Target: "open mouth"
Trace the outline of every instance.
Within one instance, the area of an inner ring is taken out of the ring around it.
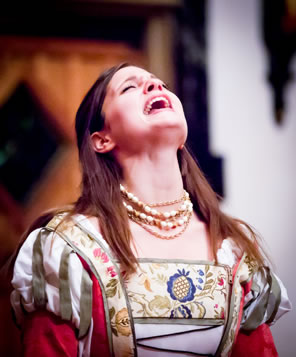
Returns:
[[[144,114],[147,115],[154,114],[152,113],[157,111],[155,110],[163,109],[172,108],[171,104],[168,98],[163,96],[159,96],[151,99],[146,103],[144,110]]]

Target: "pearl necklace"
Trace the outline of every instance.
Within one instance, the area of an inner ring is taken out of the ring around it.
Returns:
[[[140,225],[140,226],[151,234],[157,237],[158,238],[165,240],[169,240],[174,239],[180,236],[184,233],[188,226],[190,221],[191,215],[192,217],[192,213],[191,211],[186,221],[183,226],[182,230],[175,234],[171,235],[164,235],[159,233],[147,226],[143,223],[139,221],[133,217],[130,217],[134,222]]]
[[[190,200],[189,194],[184,189],[184,194],[181,199],[149,205],[141,201],[134,195],[126,190],[123,185],[120,185],[120,189],[124,199],[130,202],[132,204],[127,204],[124,200],[123,203],[126,208],[129,218],[146,230],[158,238],[165,239],[173,239],[178,237],[186,230],[193,212],[193,205]],[[155,226],[160,229],[168,230],[183,226],[182,230],[172,236],[163,235],[155,231],[148,227],[149,225]],[[174,210],[167,212],[160,212],[151,207],[170,205],[178,202],[183,202],[178,211]],[[131,205],[138,206],[137,210]]]
[[[188,192],[184,190],[184,194],[181,200],[180,199],[173,201],[168,201],[167,203],[163,202],[156,204],[146,204],[138,199],[138,197],[131,193],[127,191],[123,185],[120,185],[120,189],[122,194],[125,199],[129,201],[133,204],[138,206],[140,209],[146,211],[143,213],[141,218],[147,218],[144,216],[149,215],[166,220],[171,217],[177,217],[183,214],[187,210],[192,211],[193,206],[190,200]],[[151,207],[170,205],[179,201],[183,201],[183,203],[178,211],[173,210],[168,212],[160,212]],[[131,212],[135,211],[131,205],[126,205],[127,211]]]

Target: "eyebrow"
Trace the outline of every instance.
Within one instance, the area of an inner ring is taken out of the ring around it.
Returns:
[[[117,89],[120,89],[124,83],[129,82],[127,81],[138,79],[139,77],[135,75],[133,75],[129,77],[122,82]],[[150,73],[150,78],[157,78],[155,75],[151,74]]]

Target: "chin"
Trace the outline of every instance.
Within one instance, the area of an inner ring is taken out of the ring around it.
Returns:
[[[160,121],[154,125],[152,131],[154,139],[155,138],[161,138],[162,140],[165,138],[171,137],[172,138],[171,142],[178,143],[183,143],[186,141],[187,135],[187,124],[179,120],[162,120],[164,121]],[[178,147],[180,146],[179,144]]]
[[[174,118],[172,117],[168,118],[166,117],[162,119],[164,120],[158,120],[160,121],[153,123],[155,124],[154,127],[156,127],[158,129],[170,129],[176,131],[176,135],[178,133],[182,133],[182,136],[187,136],[187,124],[185,120],[180,120],[180,118]]]

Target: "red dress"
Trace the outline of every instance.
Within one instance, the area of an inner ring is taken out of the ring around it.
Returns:
[[[78,350],[78,345],[77,332],[74,325],[70,322],[61,320],[61,318],[46,310],[42,310],[27,314],[22,327],[23,332],[22,337],[24,356],[29,357],[41,355],[45,357],[73,357],[77,356]],[[239,332],[230,357],[274,357],[278,356],[270,329],[265,323],[250,333]],[[94,324],[91,346],[91,357],[105,356],[109,356],[108,340],[105,322],[105,318],[103,302],[101,290],[98,281],[85,262],[80,258],[84,267],[88,272],[93,282],[93,308],[92,308]],[[247,284],[246,289],[250,289],[250,284]]]

